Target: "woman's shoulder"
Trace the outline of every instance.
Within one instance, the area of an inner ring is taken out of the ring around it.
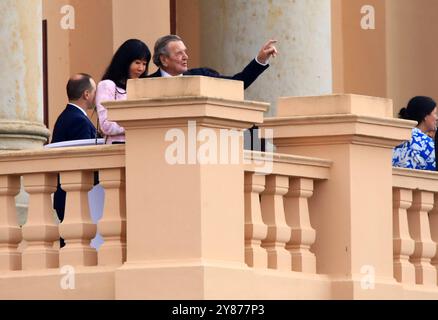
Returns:
[[[432,141],[432,142],[434,141],[430,136],[423,132],[418,128],[417,129],[416,127],[412,129],[412,136],[418,139],[425,140],[429,141],[428,142]]]
[[[115,90],[116,86],[114,82],[111,80],[103,80],[99,82],[97,86],[98,90],[100,87],[101,89],[106,88],[110,89]]]

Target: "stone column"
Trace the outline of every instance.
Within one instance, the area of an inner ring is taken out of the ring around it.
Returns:
[[[42,51],[42,5],[41,0],[1,0],[0,5],[0,51],[2,55],[0,62],[0,71],[2,82],[0,89],[0,151],[25,149],[41,147],[50,134],[43,124]]]
[[[2,55],[0,62],[0,74],[2,81],[0,88],[0,152],[5,151],[35,148],[41,147],[47,140],[49,132],[43,124],[42,39],[42,0],[1,0],[0,5],[0,51]],[[17,197],[17,208],[20,224],[24,224],[27,212],[28,195],[22,191]]]
[[[275,115],[277,98],[283,96],[294,96],[327,94],[332,92],[331,30],[331,11],[330,0],[278,0],[270,1],[248,0],[217,0],[213,1],[200,1],[201,33],[201,66],[213,67],[222,73],[231,75],[241,70],[249,61],[255,57],[263,44],[269,39],[278,39],[279,56],[271,62],[271,66],[245,93],[248,100],[271,102],[272,107],[268,115]]]

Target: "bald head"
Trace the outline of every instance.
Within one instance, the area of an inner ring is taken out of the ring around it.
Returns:
[[[93,87],[93,81],[90,75],[84,73],[80,73],[72,76],[69,80],[66,88],[69,101],[76,101],[80,99],[86,90],[92,91]]]
[[[69,102],[74,103],[84,109],[89,109],[93,108],[94,104],[95,95],[96,89],[96,85],[94,81],[90,75],[84,73],[80,73],[72,76],[69,80],[66,87],[68,96]]]

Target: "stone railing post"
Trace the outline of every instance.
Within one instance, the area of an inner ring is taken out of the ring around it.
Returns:
[[[333,95],[331,96],[280,98],[278,105],[278,117],[266,119],[262,127],[274,129],[274,144],[277,148],[277,152],[282,153],[324,158],[332,160],[331,178],[318,186],[318,195],[309,199],[309,205],[313,212],[319,212],[313,216],[312,225],[317,235],[315,243],[312,247],[317,257],[317,274],[329,274],[332,278],[333,298],[378,298],[387,294],[394,298],[402,292],[394,277],[393,268],[392,195],[392,148],[410,137],[415,122],[393,119],[392,102],[388,99],[351,95]]]
[[[115,169],[107,169],[99,171],[99,177],[100,183],[105,190],[105,199],[104,212],[103,216],[99,222],[97,228],[104,240],[103,245],[99,248],[98,255],[98,265],[121,265],[126,259],[126,229],[125,172],[124,168],[117,168]]]
[[[415,284],[415,269],[413,264],[409,261],[409,257],[414,253],[415,247],[415,242],[410,235],[407,209],[411,208],[412,202],[412,191],[407,189],[394,188],[393,193],[393,219],[394,241],[394,276],[396,280],[402,283]]]
[[[290,184],[289,191],[285,196],[285,207],[286,219],[292,230],[292,238],[285,248],[290,251],[292,259],[292,270],[295,271],[311,273],[316,273],[316,256],[310,251],[310,247],[314,244],[316,237],[316,233],[310,223],[310,215],[308,205],[308,200],[313,194],[313,179],[297,178],[292,178]]]
[[[266,178],[266,187],[261,196],[261,205],[263,220],[267,225],[268,229],[267,236],[262,242],[262,247],[267,250],[268,258],[268,268],[286,271],[292,270],[291,255],[286,249],[286,244],[291,240],[291,228],[287,225],[285,216],[283,196],[288,192],[289,184],[289,179],[287,176],[275,175],[271,175]]]
[[[59,235],[58,226],[55,222],[51,194],[56,191],[57,181],[57,175],[54,173],[38,173],[34,174],[28,174],[23,177],[25,190],[29,193],[29,208],[27,221],[23,228],[23,239],[27,241],[27,245],[23,252],[22,260],[23,270],[54,268],[59,267],[59,256],[58,249],[54,248],[54,242],[59,240]]]
[[[90,246],[90,241],[95,237],[97,228],[96,224],[92,223],[89,211],[88,194],[93,185],[93,171],[71,171],[69,172],[61,172],[60,177],[62,189],[67,192],[66,200],[65,213],[64,219],[59,228],[61,237],[65,239],[65,246],[60,249],[60,268],[66,265],[79,266],[92,266],[97,264],[97,253],[95,249]]]
[[[18,250],[18,246],[22,239],[22,233],[17,220],[17,214],[15,206],[15,197],[18,193],[20,189],[20,177],[15,175],[1,175],[0,178],[0,271],[19,270],[21,269],[21,254]]]
[[[268,108],[266,103],[244,102],[242,82],[202,77],[176,77],[169,79],[164,78],[132,80],[128,83],[128,101],[107,103],[109,118],[123,126],[126,131],[127,262],[116,272],[116,297],[167,299],[181,297],[197,299],[217,297],[223,294],[234,294],[233,286],[210,285],[225,278],[228,283],[243,270],[248,268],[245,263],[244,176],[243,153],[243,130],[263,121],[263,113]]]
[[[438,194],[436,191],[434,194],[434,207],[430,213],[429,214],[429,219],[431,231],[431,237],[434,242],[435,242],[436,246],[436,251],[435,255],[432,260],[432,264],[435,268],[437,273],[437,280],[438,278]],[[437,286],[438,284],[438,279],[437,281]]]
[[[262,218],[261,210],[260,195],[265,189],[265,176],[252,172],[246,172],[245,175],[245,255],[247,264],[252,267],[259,268],[267,268],[267,254],[266,249],[262,248],[261,245],[262,241],[267,237],[267,227]]]
[[[434,193],[420,190],[413,192],[413,197],[412,206],[407,210],[410,232],[411,236],[415,242],[415,249],[410,259],[415,267],[416,284],[435,286],[437,285],[437,275],[436,268],[431,263],[431,259],[436,255],[436,243],[432,240],[429,219],[429,213],[432,209],[434,205]]]

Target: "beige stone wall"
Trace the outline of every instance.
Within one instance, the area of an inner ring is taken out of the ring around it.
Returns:
[[[48,61],[49,129],[53,130],[54,123],[67,102],[65,87],[69,76],[78,72],[90,73],[97,81],[102,75],[105,67],[112,55],[112,34],[111,3],[104,0],[83,1],[77,0],[43,0],[43,19],[47,20],[48,32]],[[61,9],[68,5],[74,7],[74,29],[66,29],[61,26],[61,20],[66,14],[61,13]]]
[[[360,94],[383,97],[387,97],[386,34],[386,21],[385,17],[386,9],[386,2],[379,0],[332,0],[332,23],[333,55],[333,91],[336,93],[349,93]],[[361,14],[361,8],[366,5],[372,5],[375,9],[375,15],[376,29],[363,30],[361,26],[361,20],[364,14]]]
[[[148,46],[152,52],[155,41],[160,37],[170,33],[170,12],[169,1],[143,0],[113,0],[113,26],[114,30],[113,45],[113,49],[116,50],[120,44],[129,38],[137,38],[143,40]],[[155,71],[156,67],[151,63],[149,73]]]
[[[384,1],[368,0],[332,0],[333,64],[333,91],[341,93],[354,93],[391,98],[394,102],[394,115],[396,116],[400,108],[406,105],[409,99],[416,95],[428,95],[436,98],[436,84],[438,80],[438,68],[436,62],[436,58],[438,54],[438,43],[434,40],[438,35],[438,27],[436,23],[436,13],[438,9],[438,2],[433,0],[416,1],[410,0],[388,0]],[[374,30],[363,30],[360,25],[360,21],[363,16],[360,11],[363,5],[372,5],[375,10],[375,20],[376,24]]]
[[[43,0],[43,19],[47,20],[48,46],[48,57],[49,61],[48,70],[48,86],[49,124],[49,129],[52,130],[57,117],[64,107],[67,99],[65,91],[66,79],[70,73],[70,58],[69,43],[70,35],[68,30],[63,30],[60,26],[61,15],[60,10],[63,6],[69,4],[69,0]]]
[[[405,106],[410,98],[416,95],[428,95],[438,100],[438,66],[437,62],[438,52],[438,26],[437,21],[438,1],[432,0],[412,1],[414,0],[387,0],[387,12],[386,16],[387,24],[388,53],[387,57],[388,65],[388,96],[394,100],[394,112],[397,113],[401,107]]]

